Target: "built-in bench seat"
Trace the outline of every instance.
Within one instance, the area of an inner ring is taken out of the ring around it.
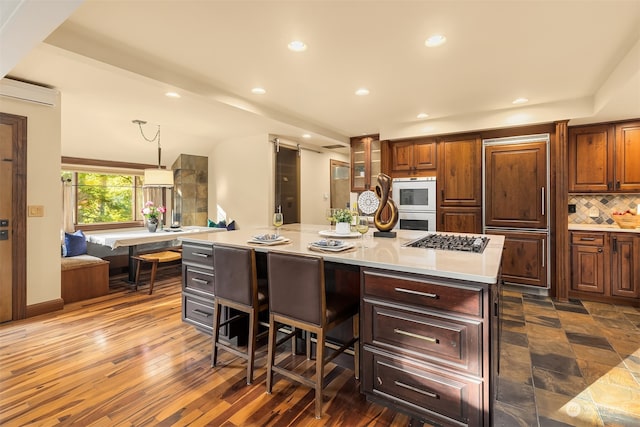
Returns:
[[[80,255],[71,257],[61,257],[61,296],[65,303],[75,302],[106,295],[109,293],[109,262],[100,258],[89,255]]]

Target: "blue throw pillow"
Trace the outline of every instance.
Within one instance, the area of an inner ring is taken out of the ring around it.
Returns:
[[[86,238],[82,231],[79,230],[72,234],[65,232],[65,250],[63,250],[64,256],[69,257],[85,254],[87,253],[87,249]]]
[[[213,228],[217,227],[217,223],[211,220],[212,219],[207,219],[207,226],[209,227],[213,227]]]

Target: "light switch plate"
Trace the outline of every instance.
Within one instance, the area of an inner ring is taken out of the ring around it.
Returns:
[[[40,205],[32,205],[28,206],[28,216],[31,217],[43,217],[44,215],[44,206]]]

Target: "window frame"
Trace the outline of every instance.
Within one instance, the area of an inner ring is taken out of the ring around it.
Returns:
[[[135,182],[134,188],[138,188],[138,181],[143,175],[144,168],[145,169],[158,167],[155,165],[102,160],[61,156],[61,172],[64,170],[69,171],[75,174],[84,172],[134,176]],[[105,230],[123,228],[140,227],[144,225],[144,220],[139,212],[135,209],[138,205],[138,192],[134,190],[134,220],[130,221],[89,224],[77,224],[78,215],[77,196],[78,187],[74,185],[74,226],[76,230],[89,231]],[[162,205],[166,206],[166,192],[162,190]],[[77,183],[77,174],[74,178],[74,184]]]

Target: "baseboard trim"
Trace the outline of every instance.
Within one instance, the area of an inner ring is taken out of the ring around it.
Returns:
[[[60,310],[64,309],[64,302],[62,298],[58,298],[53,300],[26,306],[26,317],[28,318]]]

